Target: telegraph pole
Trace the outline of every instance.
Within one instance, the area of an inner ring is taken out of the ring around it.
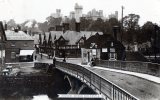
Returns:
[[[122,16],[121,21],[121,42],[122,44],[123,32],[123,14],[124,6],[120,7],[122,8],[122,14],[121,18]]]

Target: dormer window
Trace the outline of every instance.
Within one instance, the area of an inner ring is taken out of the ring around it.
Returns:
[[[91,43],[90,46],[90,48],[97,48],[97,44],[95,43]]]
[[[96,43],[91,43],[90,46],[90,48],[94,48],[94,47]]]

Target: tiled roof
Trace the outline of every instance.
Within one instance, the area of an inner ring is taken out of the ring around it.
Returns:
[[[56,40],[60,38],[62,35],[64,39],[68,41],[69,41],[68,44],[69,45],[75,45],[77,41],[79,41],[81,37],[85,36],[86,38],[87,39],[93,35],[95,35],[97,32],[95,31],[82,31],[78,32],[74,31],[66,31],[64,34],[63,31],[51,31],[52,41],[53,43],[55,40],[55,36],[56,38]],[[45,32],[46,36],[46,41],[48,42],[49,35],[50,33],[49,32]],[[98,32],[98,34],[100,35],[104,34],[102,32]],[[39,44],[37,42],[39,41],[35,40],[35,44]],[[37,39],[40,37],[37,35],[36,38]],[[43,41],[43,35],[41,35],[42,37],[42,43]]]
[[[5,32],[7,40],[33,40],[33,38],[29,35],[28,35],[22,31],[18,31],[18,32],[8,30],[6,31]]]
[[[54,40],[56,36],[56,39],[59,39],[61,35],[62,37],[63,35],[63,31],[50,31],[52,32],[45,32],[46,36],[46,40],[48,41],[49,35],[51,33],[52,38],[52,42],[56,41]]]
[[[68,44],[69,45],[75,45],[78,40],[82,37],[85,36],[87,40],[90,36],[91,36],[96,34],[97,32],[93,31],[83,31],[79,32],[73,31],[66,31],[64,34],[63,31],[51,31],[52,39],[53,42],[54,40],[55,35],[57,40],[58,39],[59,39],[60,36],[63,36],[65,40],[69,41]],[[45,33],[46,35],[46,39],[48,42],[49,33]],[[98,32],[99,33],[98,34],[102,35],[103,33],[102,32]]]

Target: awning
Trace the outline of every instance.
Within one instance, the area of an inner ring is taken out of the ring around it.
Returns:
[[[20,56],[24,56],[31,55],[33,54],[34,50],[20,50]]]

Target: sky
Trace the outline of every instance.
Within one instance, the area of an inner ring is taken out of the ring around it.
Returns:
[[[139,24],[142,25],[147,21],[151,21],[160,25],[160,0],[0,0],[0,10],[1,14],[0,15],[0,19],[1,21],[5,20],[8,21],[9,19],[13,19],[17,22],[15,23],[21,23],[28,19],[34,19],[38,21],[39,22],[44,22],[49,15],[56,12],[56,9],[61,9],[61,11],[64,16],[68,16],[70,12],[70,11],[74,11],[74,7],[75,3],[79,3],[78,4],[83,6],[83,13],[86,14],[86,13],[94,8],[97,10],[103,10],[104,15],[107,16],[110,14],[116,12],[114,11],[118,11],[119,15],[119,20],[121,17],[121,6],[123,5],[125,9],[124,10],[124,16],[128,15],[128,14],[132,13],[140,15],[140,17]]]

